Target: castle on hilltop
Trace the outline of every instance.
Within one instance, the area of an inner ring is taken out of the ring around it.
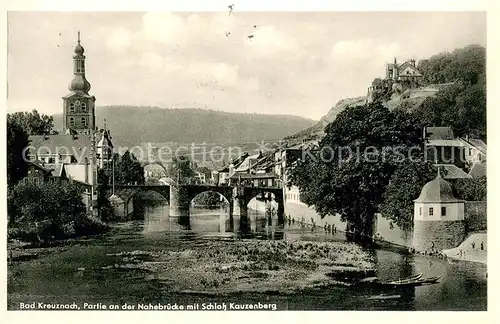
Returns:
[[[375,79],[371,86],[369,86],[366,100],[366,103],[370,103],[374,101],[374,92],[380,95],[382,92],[388,99],[395,95],[399,95],[408,90],[417,88],[423,85],[423,75],[417,68],[415,59],[411,59],[407,60],[402,63],[397,62],[395,57],[393,63],[386,63],[385,70],[385,78],[383,79],[379,78]]]
[[[386,79],[390,79],[394,82],[403,83],[408,83],[414,85],[420,85],[422,80],[423,76],[416,67],[416,63],[415,59],[411,59],[404,62],[398,65],[396,58],[394,58],[394,63],[386,63]]]

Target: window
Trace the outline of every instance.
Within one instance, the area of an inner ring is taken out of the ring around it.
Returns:
[[[446,207],[441,207],[441,216],[446,216]]]
[[[81,111],[83,112],[87,112],[87,108],[85,103],[83,101],[81,104]]]
[[[74,117],[70,117],[69,121],[70,125],[71,126],[75,126],[75,118]]]
[[[422,213],[422,207],[420,207],[419,210],[419,214],[421,217]]]
[[[433,216],[433,209],[431,206],[429,209],[429,215],[432,216]]]
[[[469,156],[472,156],[472,148],[469,148]]]
[[[81,117],[81,122],[82,126],[87,126],[87,121],[86,117]]]
[[[73,102],[72,101],[69,105],[69,112],[73,113],[74,111],[75,113],[75,106]]]

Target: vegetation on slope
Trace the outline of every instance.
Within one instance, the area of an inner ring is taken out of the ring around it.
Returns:
[[[306,128],[314,125],[316,121],[300,117],[288,115],[276,115],[233,113],[201,109],[165,109],[154,107],[120,106],[96,107],[96,123],[102,126],[104,118],[113,137],[114,145],[132,147],[143,142],[163,143],[168,142],[191,143],[215,143],[219,144],[266,140],[277,140]],[[62,125],[61,116],[56,114],[54,124]]]

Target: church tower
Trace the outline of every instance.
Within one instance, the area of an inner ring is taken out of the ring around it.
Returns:
[[[73,64],[73,78],[69,85],[70,94],[63,97],[63,131],[67,134],[71,133],[90,134],[95,128],[95,97],[89,94],[89,91],[91,87],[85,76],[85,62],[84,49],[80,43],[80,32],[78,32],[78,43],[74,49]]]

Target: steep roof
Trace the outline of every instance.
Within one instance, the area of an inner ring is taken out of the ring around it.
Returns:
[[[468,174],[473,178],[478,178],[483,177],[487,175],[486,163],[485,162],[481,163],[482,162],[478,162],[474,163],[470,170]]]
[[[37,161],[28,161],[28,165],[40,170],[45,173],[51,173],[51,170],[44,165]]]
[[[64,164],[49,164],[51,165],[46,167],[51,170],[51,174],[54,177],[58,177],[65,178],[65,175]]]
[[[233,159],[230,163],[236,168],[242,163],[243,163],[248,156],[249,156],[248,152],[244,152],[242,155],[237,158]]]
[[[447,181],[442,178],[439,173],[438,176],[433,180],[429,182],[422,188],[420,196],[414,202],[440,203],[449,202],[460,202],[460,200],[454,197],[451,184]]]
[[[90,148],[91,144],[91,139],[90,135],[83,134],[73,135],[61,135],[39,135],[29,136],[30,147],[28,155],[33,156],[36,154],[69,154],[81,159],[91,157],[91,152]],[[85,161],[77,161],[81,163]]]
[[[246,171],[252,168],[261,156],[262,156],[260,152],[259,153],[249,156],[246,157],[235,169],[236,172],[241,172]]]
[[[464,139],[462,138],[463,141],[471,145],[477,149],[481,152],[485,154],[487,154],[487,144],[483,141],[480,139],[474,139],[468,138],[470,139]]]
[[[113,148],[114,147],[111,141],[111,138],[108,130],[104,130],[100,133],[101,135],[101,137],[97,144],[97,147],[109,147]]]
[[[443,178],[446,179],[454,179],[471,178],[471,176],[455,165],[451,164],[441,164],[438,166],[445,170]]]
[[[424,130],[424,137],[425,139],[434,140],[440,139],[441,140],[451,140],[455,139],[452,128],[450,127],[425,127]]]
[[[464,146],[463,142],[457,139],[430,139],[432,140],[427,140],[427,143],[425,143],[429,146],[436,146],[455,147],[462,147]]]

